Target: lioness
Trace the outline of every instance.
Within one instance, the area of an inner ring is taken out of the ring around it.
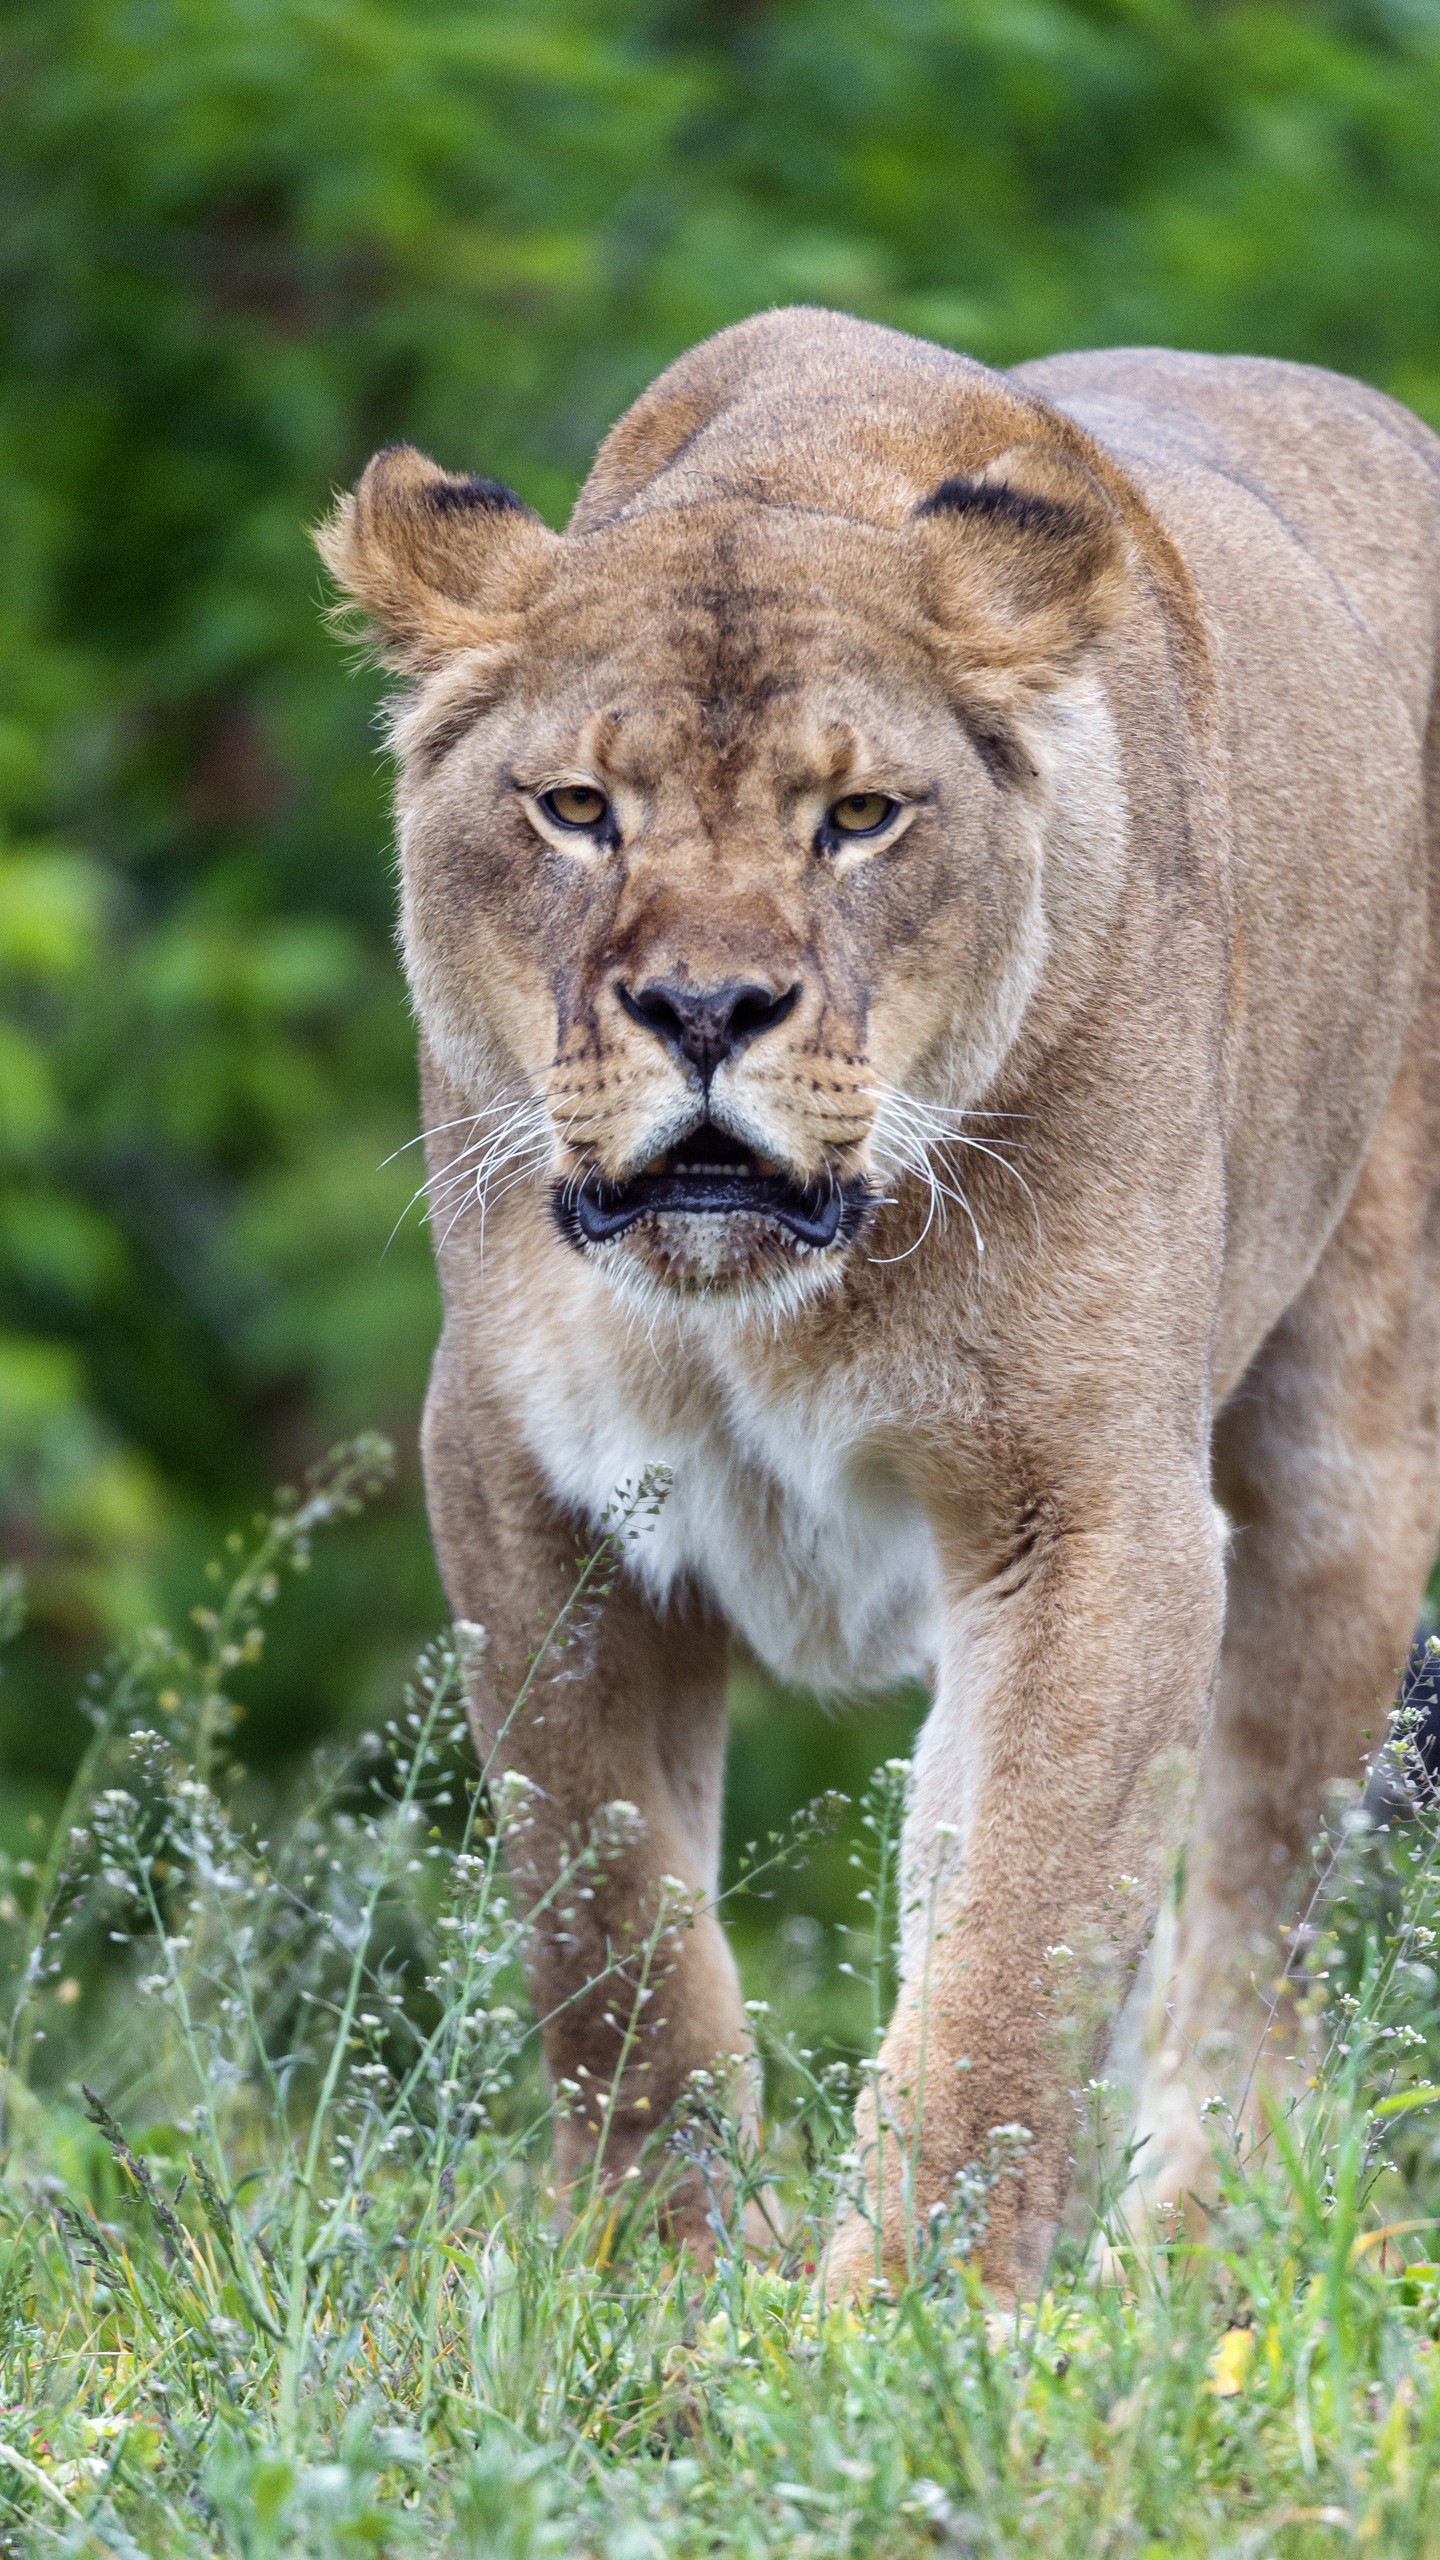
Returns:
[[[519,1878],[535,1902],[533,1980],[553,2073],[589,2095],[563,2131],[565,2176],[581,2172],[630,2017],[606,1961],[649,1927],[668,1877],[714,1892],[731,1634],[782,1677],[852,1691],[918,1674],[934,1683],[908,1807],[906,1975],[861,2133],[879,2202],[836,2236],[838,2282],[903,2270],[916,2231],[1001,2123],[1030,2129],[1022,2173],[995,2194],[985,2264],[1000,2288],[1035,2284],[1063,2203],[1075,2123],[1053,2026],[1066,1949],[1122,1987],[1151,1930],[1172,1831],[1199,1776],[1175,1966],[1140,2105],[1140,2177],[1163,2204],[1203,2181],[1206,2095],[1276,2087],[1296,2026],[1275,1986],[1283,1904],[1329,1780],[1356,1775],[1392,1692],[1440,1532],[1440,873],[1436,820],[1440,442],[1395,403],[1345,380],[1282,364],[1128,350],[1058,358],[1005,375],[881,328],[802,308],[733,327],[672,365],[606,439],[563,536],[490,479],[451,476],[404,445],[379,454],[321,534],[326,560],[413,684],[396,713],[405,957],[418,1014],[445,1322],[423,1429],[430,1515],[452,1606],[491,1631],[478,1735],[533,1786]],[[746,2025],[722,1929],[707,1910],[679,1938],[608,2117],[605,2174],[625,2175],[695,2069],[746,2050]],[[519,1716],[503,1723],[525,1662],[616,1488],[659,1462],[672,1478],[579,1653],[544,1661]],[[626,1798],[644,1818],[591,1899],[544,1893],[601,1804]],[[704,2239],[699,2185],[672,2198],[677,2226]]]

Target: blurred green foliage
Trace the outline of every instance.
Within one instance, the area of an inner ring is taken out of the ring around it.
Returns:
[[[12,1824],[50,1800],[84,1733],[67,1701],[106,1641],[188,1598],[222,1528],[343,1430],[378,1425],[410,1449],[436,1311],[425,1236],[405,1211],[414,1105],[410,1030],[391,948],[385,785],[372,727],[376,696],[326,637],[305,527],[380,441],[410,436],[452,466],[500,473],[558,522],[605,426],[661,364],[694,338],[769,302],[810,298],[886,319],[1004,363],[1060,345],[1147,339],[1316,359],[1369,377],[1440,421],[1440,8],[1435,1],[936,0],[467,0],[12,0],[4,21],[0,230],[0,1289],[0,1496],[7,1548],[28,1570],[30,1623],[0,1692]],[[318,1566],[253,1689],[252,1754],[273,1760],[392,1694],[395,1663],[441,1613],[411,1464],[395,1497]],[[741,1719],[741,1823],[894,1747],[896,1731],[830,1727],[799,1711]]]

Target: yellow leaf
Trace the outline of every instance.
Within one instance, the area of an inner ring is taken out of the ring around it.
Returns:
[[[1219,2342],[1210,2362],[1210,2373],[1205,2388],[1216,2397],[1236,2396],[1244,2389],[1255,2350],[1254,2332],[1250,2327],[1237,2327],[1229,2329]]]
[[[1349,2251],[1349,2263],[1353,2266],[1373,2249],[1380,2248],[1382,2266],[1386,2266],[1386,2245],[1391,2239],[1420,2230],[1434,2227],[1434,2217],[1423,2217],[1389,2223],[1358,2235]]]
[[[621,2207],[618,2202],[610,2211],[603,2226],[595,2254],[595,2265],[603,2270],[608,2263]]]

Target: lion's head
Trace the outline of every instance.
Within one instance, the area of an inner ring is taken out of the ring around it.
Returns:
[[[482,1176],[547,1181],[566,1243],[623,1286],[768,1305],[823,1285],[909,1181],[933,1207],[937,1170],[1032,1013],[1058,925],[1079,932],[1113,874],[1122,816],[1115,745],[1093,664],[1131,583],[1125,514],[1053,414],[962,361],[817,313],[798,363],[792,313],[784,372],[775,370],[776,317],[729,332],[661,378],[605,445],[569,532],[558,536],[498,483],[451,476],[403,445],[378,455],[320,537],[327,561],[415,684],[396,716],[405,954],[424,1034],[475,1128],[470,1159]],[[828,414],[816,387],[858,345],[863,378],[830,380]]]

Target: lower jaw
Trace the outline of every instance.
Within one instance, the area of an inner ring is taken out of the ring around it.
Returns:
[[[638,1275],[679,1295],[718,1297],[804,1276],[811,1285],[838,1273],[846,1258],[841,1245],[815,1246],[796,1237],[784,1226],[757,1216],[671,1213],[644,1218],[611,1243],[584,1248],[609,1273]]]

